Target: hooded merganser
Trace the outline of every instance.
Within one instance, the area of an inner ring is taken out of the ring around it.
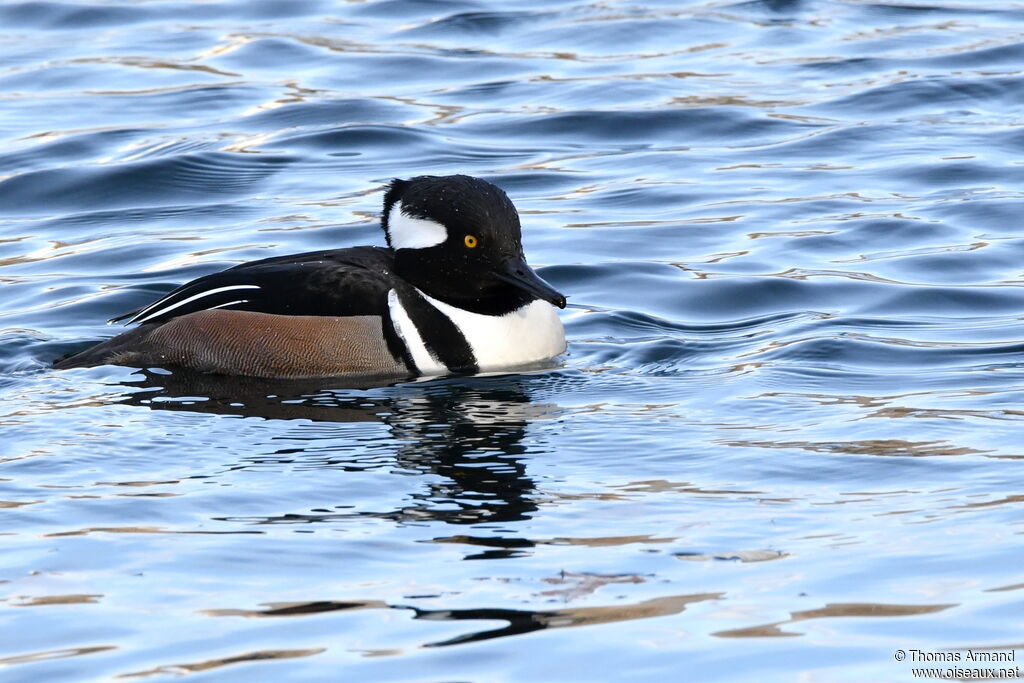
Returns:
[[[270,258],[243,264],[191,281],[153,303],[112,320],[140,325],[54,365],[57,369],[112,364],[140,367],[177,367],[213,373],[267,377],[301,377],[343,375],[392,376],[436,375],[510,369],[553,358],[566,349],[563,327],[553,307],[565,308],[566,299],[531,270],[522,253],[520,217],[504,191],[478,177],[456,176],[422,176],[391,182],[385,194],[381,223],[389,248],[366,246]]]

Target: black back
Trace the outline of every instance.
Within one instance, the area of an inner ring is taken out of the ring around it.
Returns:
[[[387,307],[387,293],[394,285],[392,250],[379,247],[363,246],[338,250],[303,253],[254,261],[198,278],[174,290],[152,304],[113,319],[112,322],[130,318],[148,322],[165,322],[171,318],[224,305],[243,298],[246,302],[230,305],[230,309],[289,315],[339,316],[380,315]],[[203,293],[237,285],[255,285],[260,289],[233,289],[197,296]]]

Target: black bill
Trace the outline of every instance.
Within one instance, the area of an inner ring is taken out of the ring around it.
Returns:
[[[495,276],[499,279],[515,286],[559,308],[566,308],[566,298],[560,293],[538,276],[522,257],[505,260],[500,267],[494,271]]]

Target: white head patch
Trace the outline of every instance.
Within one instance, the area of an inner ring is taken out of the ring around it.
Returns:
[[[431,247],[444,242],[447,238],[447,229],[441,224],[433,220],[411,217],[402,212],[401,201],[394,203],[388,215],[388,231],[391,245],[395,249],[417,249]]]

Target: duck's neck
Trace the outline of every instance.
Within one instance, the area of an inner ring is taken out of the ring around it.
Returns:
[[[399,249],[395,255],[394,273],[431,298],[460,309],[474,313],[491,316],[502,316],[522,308],[537,300],[535,296],[519,288],[491,277],[484,273],[470,273],[456,264],[429,261],[421,257],[412,257]]]

